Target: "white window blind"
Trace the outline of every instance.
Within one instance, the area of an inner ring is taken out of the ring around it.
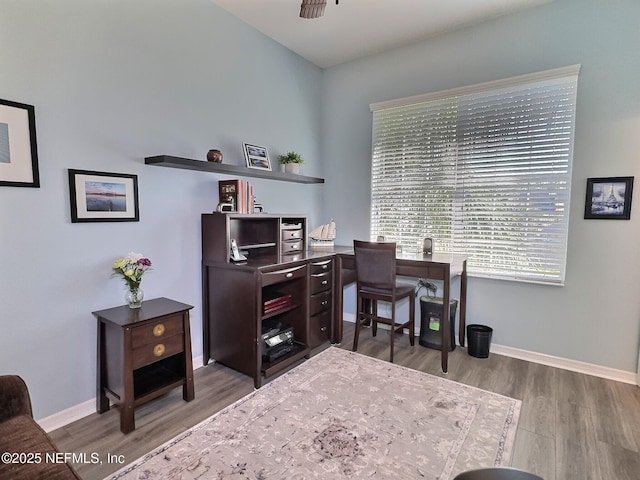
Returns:
[[[439,93],[373,104],[371,238],[384,235],[387,240],[397,241],[404,249],[416,251],[426,236],[434,239],[436,251],[465,253],[469,256],[468,269],[470,274],[498,278],[560,284],[564,283],[568,230],[570,187],[578,65]]]

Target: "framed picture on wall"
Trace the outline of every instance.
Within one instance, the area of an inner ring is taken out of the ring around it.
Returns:
[[[39,177],[37,147],[35,121],[35,110],[34,106],[6,100],[0,99],[0,186],[33,187],[40,188]]]
[[[634,177],[608,177],[604,178],[588,178],[587,182],[584,219],[608,219],[629,220],[630,216],[632,197],[633,183]]]
[[[271,167],[269,158],[267,148],[246,143],[243,143],[244,151],[245,158],[247,167],[252,168],[271,171]]]
[[[138,190],[137,175],[135,175],[69,169],[69,178],[71,219],[72,223],[89,222],[116,222],[139,221]]]

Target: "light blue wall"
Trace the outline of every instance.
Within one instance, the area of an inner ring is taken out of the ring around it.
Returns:
[[[305,154],[305,173],[327,178],[325,186],[254,180],[258,198],[271,212],[305,212],[314,226],[332,215],[338,223],[339,244],[368,236],[371,124],[369,103],[557,67],[581,62],[567,282],[564,288],[471,279],[469,287],[469,321],[493,325],[495,343],[630,371],[636,371],[640,317],[637,287],[640,283],[638,207],[628,223],[582,220],[586,177],[638,174],[637,158],[640,147],[640,59],[638,55],[640,6],[635,0],[563,0],[389,53],[322,71],[204,0],[123,0],[88,2],[81,0],[0,0],[0,97],[35,105],[40,159],[41,189],[0,187],[0,373],[20,373],[30,386],[36,417],[41,418],[95,397],[95,320],[89,312],[123,303],[122,282],[109,276],[112,260],[132,250],[149,255],[155,266],[142,283],[148,298],[166,296],[192,304],[192,341],[195,355],[201,355],[200,214],[216,207],[218,175],[145,166],[142,158],[160,153],[202,159],[210,147],[222,149],[226,163],[242,164],[241,141],[268,146],[272,158],[292,148]],[[69,167],[139,175],[141,221],[137,223],[70,224],[67,173]]]
[[[319,154],[321,70],[224,12],[207,0],[125,0],[103,1],[67,0],[0,0],[0,98],[36,105],[36,111],[41,189],[0,187],[0,373],[22,374],[31,390],[36,418],[42,418],[95,397],[96,325],[91,312],[124,303],[123,282],[110,276],[112,260],[132,250],[146,254],[155,265],[141,283],[147,298],[165,296],[193,305],[191,326],[194,355],[202,355],[200,245],[200,213],[213,211],[218,201],[217,185],[218,175],[143,165],[145,156],[167,154],[204,160],[207,150],[216,146],[224,152],[224,163],[243,164],[242,141],[267,146],[272,159],[292,148],[305,156],[304,172],[321,177],[324,169]],[[83,224],[70,223],[68,168],[135,174],[139,177],[140,222]],[[312,225],[319,223],[323,185],[307,185],[254,179],[256,196],[272,212],[307,213]]]
[[[369,230],[371,127],[370,103],[409,96],[575,64],[583,65],[579,81],[566,284],[564,288],[472,278],[469,282],[468,323],[488,324],[494,328],[493,343],[632,372],[636,371],[640,333],[640,250],[638,242],[640,230],[640,198],[635,198],[630,221],[583,220],[585,188],[587,177],[636,176],[640,182],[640,90],[637,80],[640,76],[639,32],[640,1],[558,0],[549,4],[393,51],[324,70],[322,154],[327,163],[325,175],[327,183],[326,211],[337,220],[339,243],[349,243],[354,238],[368,238]],[[355,301],[345,297],[345,308],[354,311]]]

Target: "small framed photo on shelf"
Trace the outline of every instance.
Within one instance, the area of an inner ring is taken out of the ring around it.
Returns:
[[[40,188],[35,121],[35,110],[34,106],[6,100],[0,99],[0,186],[31,187]]]
[[[271,171],[271,166],[268,154],[267,148],[246,143],[243,143],[244,151],[245,158],[247,167],[252,168]]]
[[[630,216],[632,197],[633,183],[634,177],[608,177],[604,178],[588,178],[587,182],[584,219],[608,219],[629,220]]]
[[[69,169],[69,179],[71,218],[72,223],[89,222],[116,222],[139,221],[138,186],[136,175],[79,170]]]

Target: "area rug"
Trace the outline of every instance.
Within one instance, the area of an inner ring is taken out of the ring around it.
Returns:
[[[513,447],[521,403],[520,401],[338,348],[330,347],[112,475],[109,479],[275,479],[418,479],[447,480],[464,471],[480,467],[508,465]]]

